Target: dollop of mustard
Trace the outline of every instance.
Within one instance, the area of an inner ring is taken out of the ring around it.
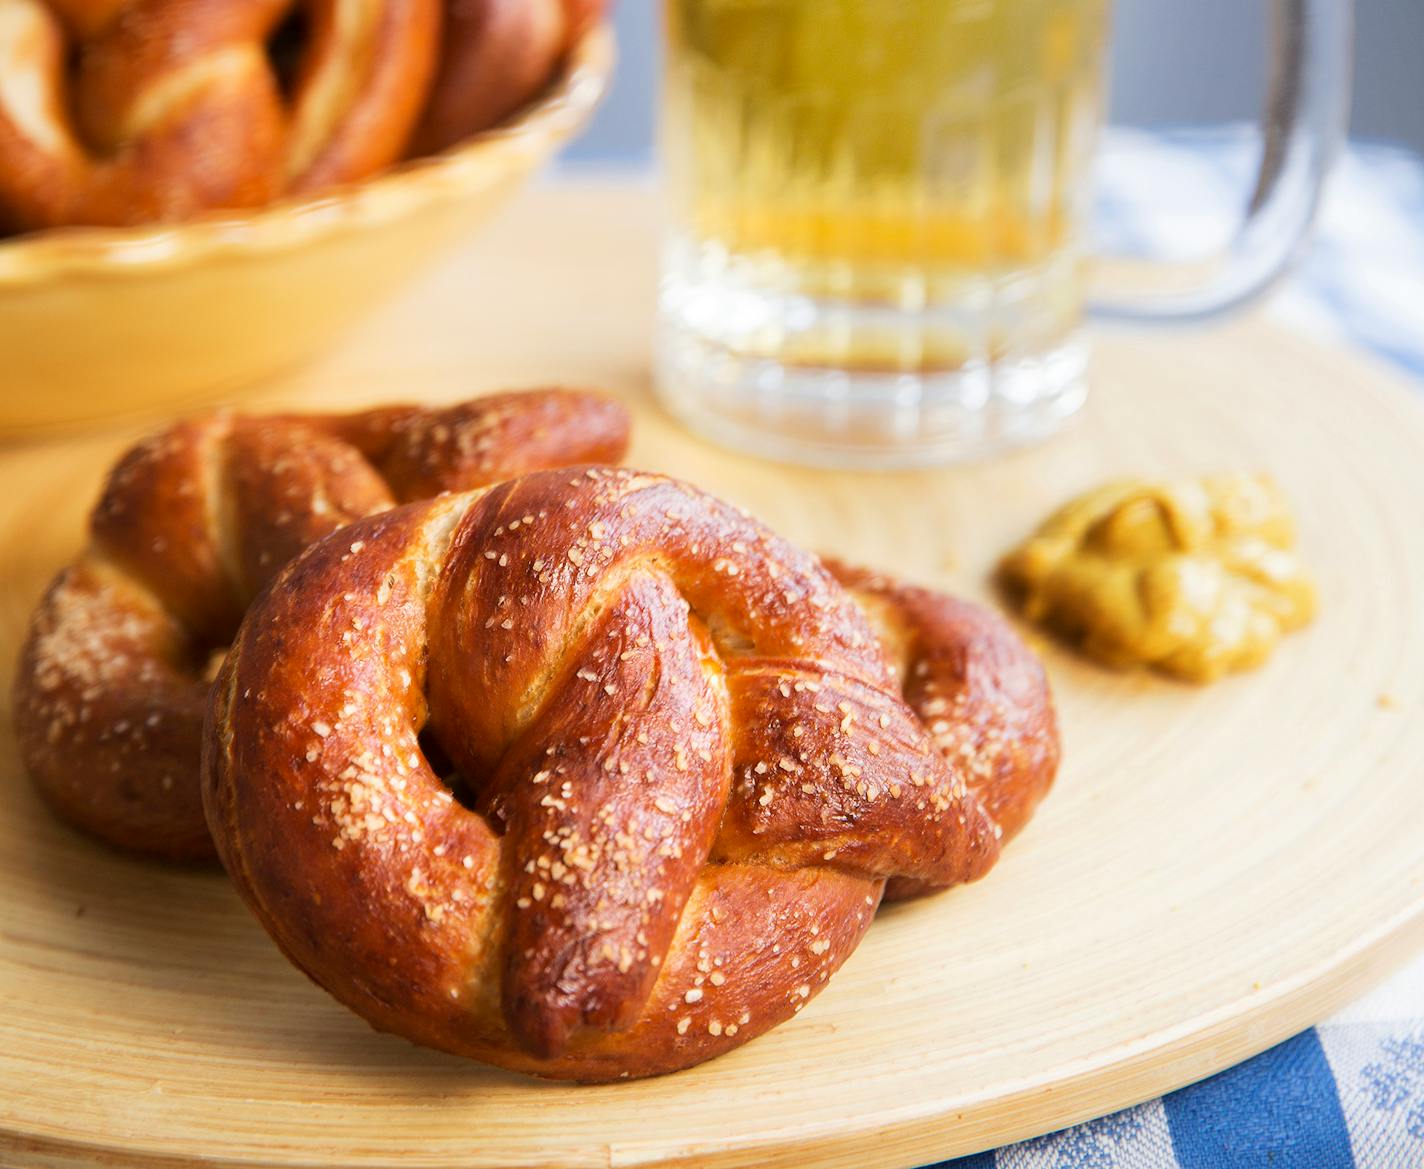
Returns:
[[[1295,553],[1295,525],[1280,489],[1268,476],[1229,474],[1173,483],[1121,482],[1098,488],[1063,506],[1001,564],[1001,580],[1026,617],[1065,637],[1094,659],[1115,667],[1146,665],[1187,680],[1204,682],[1263,663],[1286,633],[1308,624],[1316,611],[1316,591]]]

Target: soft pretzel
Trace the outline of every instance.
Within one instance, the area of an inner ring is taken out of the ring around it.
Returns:
[[[113,844],[175,860],[212,857],[198,786],[202,717],[211,663],[226,648],[250,599],[304,546],[357,518],[397,503],[486,484],[538,467],[594,458],[618,459],[626,445],[628,418],[622,406],[592,394],[552,390],[491,396],[439,411],[400,407],[344,416],[246,417],[224,414],[183,422],[130,450],[114,468],[92,517],[90,548],[55,580],[33,617],[15,688],[17,734],[23,757],[44,797],[68,821]]]
[[[445,6],[441,56],[430,98],[413,142],[413,154],[435,153],[504,120],[546,88],[572,45],[605,12],[608,0],[448,0]]]
[[[0,217],[19,230],[78,224],[131,224],[182,219],[206,209],[255,206],[288,191],[303,191],[368,175],[401,157],[428,91],[438,49],[440,0],[208,0],[0,0]],[[308,36],[287,95],[267,54],[267,42],[294,11],[306,17]]]
[[[539,472],[477,492],[406,506],[356,523],[296,559],[249,613],[213,689],[204,746],[204,799],[217,847],[237,887],[276,942],[299,968],[375,1026],[424,1044],[542,1076],[590,1081],[665,1073],[726,1052],[801,1010],[858,944],[890,879],[914,893],[980,877],[997,859],[1000,830],[901,694],[901,684],[863,611],[821,564],[734,509],[663,476],[593,468]]]

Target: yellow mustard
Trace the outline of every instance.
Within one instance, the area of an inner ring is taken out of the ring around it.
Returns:
[[[1089,656],[1115,667],[1147,665],[1183,679],[1204,682],[1263,663],[1285,633],[1307,625],[1316,611],[1316,592],[1294,552],[1294,524],[1279,487],[1265,475],[1230,474],[1172,483],[1124,482],[1097,488],[1061,508],[1001,563],[1001,578],[1027,618],[1074,642]]]

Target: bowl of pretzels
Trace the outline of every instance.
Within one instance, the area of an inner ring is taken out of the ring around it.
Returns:
[[[159,410],[235,391],[316,354],[491,214],[519,184],[583,126],[606,87],[615,54],[600,0],[281,0],[9,0],[0,7],[0,353],[5,354],[0,438]]]

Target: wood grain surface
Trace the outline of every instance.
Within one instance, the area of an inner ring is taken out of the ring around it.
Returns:
[[[791,471],[713,448],[681,432],[653,406],[646,386],[656,214],[643,188],[586,183],[537,190],[324,364],[262,389],[263,403],[352,405],[396,398],[443,400],[509,384],[562,381],[603,385],[627,396],[639,413],[634,462],[681,475],[747,506],[793,540],[981,597],[994,559],[1065,496],[1112,476],[1261,468],[1277,474],[1298,510],[1305,554],[1321,584],[1322,616],[1261,671],[1204,689],[1101,670],[1044,647],[1061,706],[1067,760],[1056,793],[986,882],[887,912],[826,992],[789,1025],[717,1062],[662,1080],[597,1088],[549,1085],[479,1067],[373,1033],[287,965],[217,873],[170,870],[107,853],[50,820],[21,774],[8,724],[0,728],[0,1158],[4,1166],[249,1167],[913,1166],[1059,1127],[1157,1094],[1235,1062],[1310,1024],[1386,973],[1424,939],[1424,615],[1424,410],[1380,368],[1246,322],[1218,332],[1100,336],[1091,407],[1055,441],[997,462],[940,472],[875,476]],[[0,450],[0,664],[6,692],[24,619],[45,581],[81,541],[83,518],[108,460],[138,432],[134,429]]]

